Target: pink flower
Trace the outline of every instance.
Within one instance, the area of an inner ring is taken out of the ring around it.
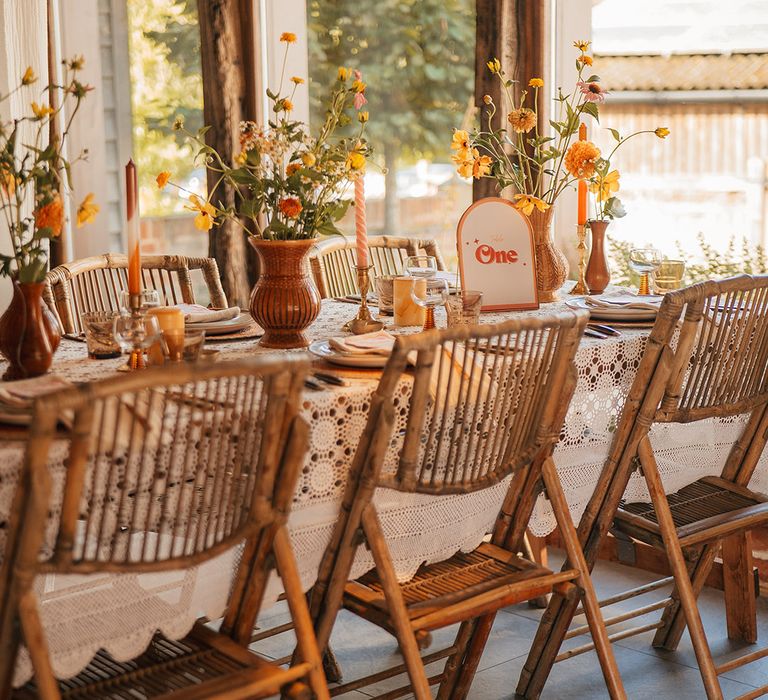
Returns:
[[[605,96],[609,93],[602,88],[597,82],[589,82],[579,81],[577,84],[586,101],[598,103],[603,103],[605,100]]]
[[[359,92],[354,95],[354,105],[355,109],[360,110],[368,102],[363,92]]]
[[[354,70],[354,76],[356,80],[362,80],[362,74],[360,70]]]

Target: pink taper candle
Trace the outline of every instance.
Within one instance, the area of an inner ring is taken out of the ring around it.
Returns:
[[[355,180],[355,214],[356,236],[357,266],[361,268],[368,268],[368,246],[366,217],[364,183],[364,178],[361,173],[357,180]]]

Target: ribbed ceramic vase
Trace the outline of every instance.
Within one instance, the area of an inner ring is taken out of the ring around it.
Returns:
[[[44,283],[20,283],[13,281],[13,295],[10,305],[0,319],[0,353],[9,361],[9,366],[3,376],[4,381],[35,377],[45,374],[51,367],[54,354],[60,344],[61,336],[58,322],[43,300]]]
[[[312,324],[319,314],[321,297],[309,270],[307,255],[314,243],[313,239],[283,241],[273,241],[249,238],[251,244],[257,252],[260,262],[260,276],[251,294],[250,311],[254,319],[261,325],[265,332],[260,342],[262,347],[284,349],[306,347],[310,342],[304,331]]]
[[[552,225],[553,208],[551,207],[542,213],[535,208],[529,216],[534,231],[538,296],[540,303],[547,303],[559,300],[559,291],[567,279],[568,271],[568,263],[563,253],[555,246]]]
[[[586,271],[585,278],[590,294],[601,294],[609,284],[611,278],[607,260],[606,247],[606,231],[609,221],[590,220],[589,224],[591,235],[591,251]]]

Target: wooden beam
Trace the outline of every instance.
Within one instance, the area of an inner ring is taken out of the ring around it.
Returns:
[[[239,124],[241,120],[254,117],[254,61],[247,57],[243,47],[253,46],[252,0],[198,0],[205,124],[211,127],[206,136],[206,143],[216,149],[226,161],[232,162],[239,150]],[[246,236],[236,222],[227,220],[212,230],[209,241],[209,254],[217,260],[224,289],[230,303],[247,306],[252,281],[248,274],[248,249]],[[213,204],[229,207],[234,205],[234,192],[228,187],[219,186]],[[208,172],[208,186],[210,191],[217,180],[216,174]]]

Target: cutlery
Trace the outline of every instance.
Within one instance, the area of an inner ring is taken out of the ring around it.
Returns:
[[[304,386],[309,389],[318,391],[322,389],[321,385],[312,379],[307,377],[304,382]]]
[[[313,378],[327,384],[338,386],[348,386],[348,383],[341,378],[335,375],[329,373],[321,372],[313,372]]]
[[[609,336],[594,329],[590,327],[587,327],[584,332],[584,336],[590,337],[598,339],[607,339]]]
[[[595,323],[590,322],[587,327],[600,333],[606,334],[612,336],[621,336],[620,332],[611,326]]]
[[[337,302],[350,304],[359,305],[360,303],[360,298],[355,299],[348,297],[335,297],[333,300]]]
[[[70,334],[64,334],[61,336],[65,339],[66,339],[78,342],[86,342],[86,338],[85,338],[84,334],[80,335]]]

